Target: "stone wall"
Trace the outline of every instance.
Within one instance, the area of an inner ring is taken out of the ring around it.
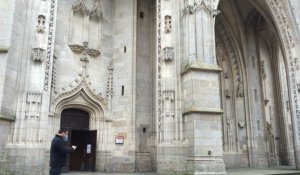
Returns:
[[[156,161],[155,158],[156,151],[155,146],[155,119],[153,111],[154,87],[154,80],[153,78],[155,57],[154,42],[154,32],[155,12],[154,14],[155,4],[152,0],[137,0],[137,9],[136,16],[137,20],[136,49],[137,53],[136,60],[136,153],[136,171],[152,171],[154,167],[152,163]]]
[[[0,174],[4,171],[5,167],[6,159],[6,153],[5,148],[7,140],[11,130],[11,122],[4,120],[0,120]]]
[[[186,143],[174,143],[172,144],[162,144],[158,145],[157,150],[157,169],[159,170],[159,174],[162,175],[167,175],[175,173],[179,175],[182,174],[187,174],[187,162],[188,148],[188,144]]]
[[[26,6],[27,5],[25,2],[13,1],[8,1],[1,3],[1,12],[0,16],[1,24],[1,29],[0,42],[0,56],[1,60],[0,71],[0,117],[15,119],[15,112],[17,93],[17,81],[19,72],[20,64],[18,64],[21,59],[22,45],[17,43],[22,43],[23,39],[23,32],[24,31],[20,30],[22,25],[24,25],[24,18]]]

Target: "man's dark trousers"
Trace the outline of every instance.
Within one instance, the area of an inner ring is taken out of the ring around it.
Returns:
[[[56,168],[52,167],[51,166],[49,173],[49,175],[60,175],[62,170],[62,167],[59,168],[55,167]]]

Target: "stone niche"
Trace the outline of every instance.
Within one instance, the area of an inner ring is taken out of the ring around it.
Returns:
[[[78,0],[72,5],[70,21],[69,38],[69,45],[72,51],[75,52],[79,49],[79,50],[83,50],[85,46],[84,47],[83,43],[89,43],[89,51],[94,53],[89,53],[95,56],[99,56],[100,51],[101,47],[101,24],[103,16],[102,13],[102,4],[100,0],[94,0],[96,1],[88,0]]]

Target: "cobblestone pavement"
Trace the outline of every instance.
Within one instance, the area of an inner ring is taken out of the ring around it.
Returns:
[[[298,171],[282,167],[283,168],[278,167],[280,168],[268,169],[251,169],[247,168],[239,169],[227,169],[227,175],[281,175],[300,175],[300,171]],[[153,173],[113,173],[95,172],[71,172],[69,173],[64,173],[61,175],[156,175],[158,174],[151,172]]]

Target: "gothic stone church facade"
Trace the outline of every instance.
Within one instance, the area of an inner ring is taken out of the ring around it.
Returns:
[[[274,167],[284,165],[300,168],[300,108],[299,104],[300,84],[300,46],[299,42],[300,2],[295,0],[36,0],[6,0],[0,4],[0,143],[0,174],[10,173],[21,174],[47,174],[49,166],[49,152],[51,140],[60,127],[70,128],[68,145],[77,145],[78,149],[68,157],[64,171],[133,172],[153,171],[162,174],[215,174],[222,175],[226,174],[226,168],[247,167]]]

